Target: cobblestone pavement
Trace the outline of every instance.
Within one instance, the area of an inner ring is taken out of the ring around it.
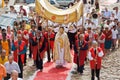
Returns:
[[[102,68],[101,71],[100,76],[101,74],[101,80],[120,80],[120,49],[116,50],[115,52],[111,52],[110,54],[103,58]],[[71,80],[90,80],[91,77],[90,72],[90,68],[89,63],[85,65],[84,75],[83,73],[83,75],[77,74],[72,75],[72,76]]]

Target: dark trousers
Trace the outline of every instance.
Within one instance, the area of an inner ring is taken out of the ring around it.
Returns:
[[[95,75],[96,73],[97,80],[100,80],[100,76],[99,78],[100,73],[100,69],[95,68],[97,69],[91,69],[91,80],[95,80]]]
[[[49,46],[48,45],[47,52],[47,58],[49,62],[51,61],[50,52]]]
[[[3,79],[5,80],[9,80],[11,75],[7,73],[7,76]]]
[[[74,48],[73,47],[74,44],[75,46],[74,40],[71,39],[70,42],[70,49]]]
[[[32,58],[32,55],[31,44],[29,46],[29,58]]]
[[[21,73],[19,75],[20,78],[23,78],[23,64],[21,59],[21,55],[19,55],[18,58],[18,63]]]
[[[79,73],[83,73],[84,67],[84,65],[80,65],[79,62],[78,58],[79,59],[77,56],[77,70]]]
[[[27,56],[26,52],[25,54],[24,60],[24,64],[26,64]]]
[[[43,61],[37,53],[36,62],[36,67],[37,69],[41,69],[42,71],[43,67]]]

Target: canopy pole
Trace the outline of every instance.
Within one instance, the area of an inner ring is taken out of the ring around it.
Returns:
[[[83,3],[82,15],[82,27],[84,30],[84,5]]]
[[[47,20],[47,26],[48,38],[48,52],[50,55],[50,32],[48,31],[49,27],[48,22],[48,18]]]

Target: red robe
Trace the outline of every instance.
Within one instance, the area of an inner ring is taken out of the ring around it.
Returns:
[[[36,60],[36,58],[38,50],[37,40],[36,37],[33,37],[32,47],[33,60]],[[33,45],[35,42],[36,44],[37,45]]]
[[[102,58],[104,54],[103,53],[102,49],[99,47],[96,49],[97,51],[96,55],[94,52],[94,48],[92,48],[94,47],[90,48],[88,55],[90,62],[90,67],[91,69],[95,69],[96,67],[96,63],[97,65],[97,69],[100,69],[101,68]]]
[[[20,50],[19,48],[19,50],[17,49],[15,50],[13,54],[14,56],[14,61],[17,62],[18,62],[18,52],[20,52],[24,49],[25,45],[26,45],[24,41],[23,40],[19,46]],[[21,56],[22,63],[24,63],[24,54],[20,54]],[[15,48],[16,47],[18,46],[18,41],[15,41],[14,44]]]
[[[32,30],[29,34],[29,38],[30,42],[29,42],[32,54],[33,60],[36,60],[36,57],[38,48],[37,44],[35,46],[35,42],[36,44],[37,42],[36,38],[33,33]]]
[[[31,40],[33,39],[34,35],[31,33],[33,32],[29,33],[29,41],[30,39],[29,43],[31,51],[32,51],[33,48],[31,47],[33,47],[32,44]]]
[[[75,36],[75,40],[78,40],[78,35],[79,37],[80,33],[77,33]]]
[[[46,45],[44,41],[45,41],[45,38],[43,37],[41,37],[39,41],[39,50],[40,54],[39,52],[40,55],[39,55],[42,60],[44,58],[44,54],[46,50]],[[33,60],[36,60],[38,51],[38,44],[36,38],[35,36],[33,39],[35,43],[37,43],[36,45],[32,47],[33,49],[32,48],[33,52],[32,50],[33,56]]]
[[[26,30],[23,31],[23,36],[22,37],[23,41],[25,41],[26,46],[28,46],[29,36],[28,31]]]
[[[92,44],[93,39],[94,41],[94,36],[93,32],[89,33],[86,31],[85,30],[85,35],[87,40],[85,41],[87,41],[89,45],[89,49]],[[88,40],[87,38],[88,36]]]
[[[94,40],[98,41],[98,34],[96,32],[94,35]]]
[[[47,40],[46,45],[47,49],[48,47],[48,41],[50,45],[50,49],[52,49],[53,51],[54,45],[55,33],[54,32],[50,33],[49,38],[48,40],[48,32],[45,32],[44,35]]]
[[[46,50],[46,46],[45,48],[46,45],[44,41],[46,40],[44,39],[46,38],[42,37],[41,38],[39,41],[39,46],[40,54],[40,58],[43,59],[44,57],[45,52]]]
[[[86,33],[84,35],[85,42],[86,40],[88,43],[89,39],[89,35],[90,34]]]
[[[99,37],[98,41],[99,43],[100,49],[101,47],[104,52],[104,45],[105,39],[105,35],[102,33]],[[102,42],[101,43],[101,41],[102,41]]]
[[[80,66],[84,65],[85,57],[86,59],[87,55],[88,45],[86,41],[84,39],[82,46],[82,48],[80,48],[79,53],[80,51],[79,55],[80,53],[79,60],[80,61],[79,64]],[[76,44],[77,50],[79,46],[79,41],[77,39]],[[78,53],[76,57],[75,55],[76,60],[74,59],[75,64],[77,62],[77,58],[76,58],[78,55]]]

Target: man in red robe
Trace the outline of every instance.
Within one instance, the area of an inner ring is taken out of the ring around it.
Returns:
[[[98,43],[95,41],[93,41],[92,46],[89,50],[88,55],[88,57],[90,61],[91,75],[91,80],[95,80],[95,73],[97,78],[99,80],[100,80],[100,72],[102,60],[102,58],[104,54],[101,48],[99,46],[98,48]]]
[[[43,62],[44,54],[46,50],[46,44],[44,36],[42,32],[38,31],[37,36],[37,41],[38,45],[37,43],[38,49],[37,47],[38,51],[37,49],[36,62],[36,67],[38,70],[39,68],[42,73],[43,68]]]
[[[32,24],[31,29],[29,33],[29,58],[32,58],[32,51],[33,49],[32,46],[33,48],[32,44],[32,40],[36,33],[36,29],[35,31],[36,26],[34,24],[33,26]]]
[[[26,44],[25,43],[22,39],[22,35],[20,34],[17,35],[18,37],[17,36],[18,40],[14,41],[14,43],[12,45],[12,50],[14,53],[13,52],[14,57],[14,61],[18,62],[18,64],[20,68],[21,72],[19,76],[21,78],[23,78],[23,68],[24,60],[24,56],[27,50]]]
[[[79,38],[76,42],[76,47],[78,51],[77,54],[77,58],[78,62],[77,60],[78,64],[78,68],[77,66],[78,69],[77,69],[80,74],[82,74],[84,69],[84,62],[87,55],[88,45],[87,41],[84,40],[84,34],[80,34],[79,37]]]
[[[55,33],[53,32],[51,27],[49,27],[48,30],[48,32],[45,32],[44,37],[45,35],[46,43],[47,47],[46,45],[47,49],[47,54],[48,62],[52,61],[51,60],[50,51],[52,48],[52,55],[53,55],[53,49],[54,45]],[[53,57],[53,56],[52,56],[52,57]]]
[[[28,31],[26,30],[25,29],[22,33],[22,40],[25,42],[26,46],[27,47],[28,47],[28,43],[29,39]],[[24,63],[24,65],[26,65],[27,55],[25,52]]]

